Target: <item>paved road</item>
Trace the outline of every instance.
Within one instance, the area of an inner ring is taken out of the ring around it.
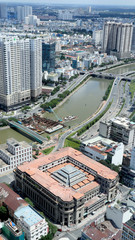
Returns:
[[[88,120],[85,122],[76,127],[71,130],[68,131],[61,136],[59,140],[58,144],[55,149],[56,150],[58,150],[63,147],[64,143],[65,140],[67,136],[68,136],[73,132],[77,131],[78,130],[84,126],[88,123],[90,123],[92,121],[98,116],[105,110],[107,105],[113,100],[113,104],[112,104],[113,106],[112,111],[114,112],[116,107],[118,103],[119,95],[119,86],[121,79],[120,77],[116,77],[116,79],[114,81],[111,92],[108,98],[106,103],[100,111],[89,120]]]
[[[0,183],[4,182],[8,184],[12,183],[14,180],[14,176],[13,172],[9,172],[11,173],[7,173],[4,175],[0,175]]]

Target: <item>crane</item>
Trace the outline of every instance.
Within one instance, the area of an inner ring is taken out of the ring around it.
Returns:
[[[59,118],[52,108],[51,107],[50,105],[49,107],[52,113],[54,113],[55,116],[59,122],[62,122],[63,120]]]

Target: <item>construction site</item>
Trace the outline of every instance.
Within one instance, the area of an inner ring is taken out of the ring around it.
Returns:
[[[39,134],[43,134],[45,132],[50,134],[54,132],[63,128],[64,126],[63,124],[58,121],[51,120],[46,118],[44,118],[37,114],[33,114],[33,117],[29,117],[29,118],[23,120],[22,122],[25,127],[27,127],[32,130]]]

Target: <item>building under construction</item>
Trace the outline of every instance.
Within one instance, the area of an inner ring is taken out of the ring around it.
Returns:
[[[65,126],[57,121],[54,121],[49,119],[43,118],[36,114],[34,114],[33,117],[28,117],[30,118],[25,119],[22,121],[25,126],[38,133],[39,134],[41,134],[45,132],[50,133],[52,133],[58,130],[63,128]]]

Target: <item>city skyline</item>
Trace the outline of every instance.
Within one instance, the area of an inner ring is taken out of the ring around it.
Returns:
[[[103,1],[97,0],[84,0],[82,4],[82,1],[81,0],[77,1],[79,0],[69,0],[68,3],[67,2],[66,0],[49,0],[51,1],[45,0],[39,0],[38,3],[41,4],[39,3],[44,4],[42,3],[47,4],[75,4],[81,5],[79,4],[83,5],[108,5],[112,6],[114,5],[121,6],[135,6],[135,4],[134,0],[129,0],[127,3],[127,0],[118,1],[116,0],[111,1],[110,3],[106,0],[101,0]],[[20,4],[25,3],[31,4],[29,3],[37,3],[37,1],[35,0],[29,1],[31,0],[25,0],[22,2],[21,2],[18,0],[13,1],[11,0],[4,0],[4,2],[9,3],[16,3]],[[3,1],[0,2],[1,3],[3,3]]]

